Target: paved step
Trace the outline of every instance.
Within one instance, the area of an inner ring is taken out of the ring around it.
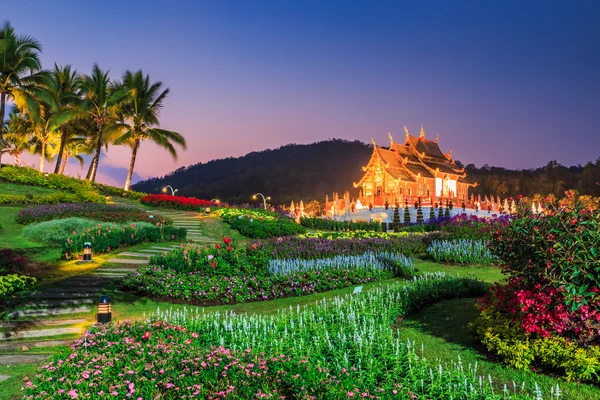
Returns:
[[[137,268],[135,267],[128,268],[124,267],[123,268],[117,267],[112,268],[110,267],[102,267],[97,269],[93,272],[98,273],[107,273],[128,272],[132,272],[137,270]]]
[[[60,308],[48,309],[50,308],[32,309],[20,310],[14,311],[8,314],[9,318],[32,317],[42,317],[54,315],[65,315],[79,313],[84,313],[92,311],[89,307],[83,306],[81,307],[64,308]]]
[[[11,332],[0,332],[0,340],[24,339],[42,337],[63,335],[66,334],[79,334],[84,330],[81,328],[67,327],[65,328],[54,328],[48,329],[34,330]]]
[[[38,364],[48,359],[52,354],[4,354],[0,356],[0,365],[8,365],[31,364]]]
[[[0,375],[0,381],[3,381],[8,379],[12,377],[11,376],[5,375]]]
[[[155,249],[165,251],[169,251],[173,249],[175,247],[179,247],[179,245],[173,245],[175,246],[168,247],[152,246],[152,249]]]
[[[63,320],[50,320],[44,321],[26,320],[22,321],[0,322],[0,328],[18,328],[36,326],[36,327],[41,326],[71,325],[83,323],[87,321],[86,319],[67,319]]]
[[[134,252],[124,252],[119,254],[116,256],[121,256],[140,257],[146,257],[148,258],[152,256],[150,254]]]
[[[126,259],[112,258],[107,261],[107,262],[123,264],[136,264],[143,265],[148,263],[148,260],[132,259]]]
[[[103,291],[105,286],[98,286],[74,285],[72,286],[62,286],[50,287],[39,290],[48,293],[78,293],[91,294]]]
[[[153,253],[152,255],[165,253],[165,251],[163,250],[159,250],[145,249],[141,249],[140,252]]]
[[[94,293],[87,293],[81,292],[83,293],[73,292],[69,293],[45,292],[39,292],[29,297],[35,299],[67,299],[82,298],[80,299],[89,298],[98,299],[99,296]]]
[[[93,304],[96,302],[92,299],[64,299],[62,300],[39,300],[35,302],[24,303],[20,304],[21,307],[25,307],[29,308],[36,307],[52,307],[69,306],[85,304]]]
[[[35,348],[40,348],[56,346],[67,346],[73,343],[73,339],[67,339],[63,340],[47,340],[41,341],[21,342],[23,341],[15,342],[10,342],[0,343],[0,350],[12,350],[21,349],[24,345],[30,349]]]

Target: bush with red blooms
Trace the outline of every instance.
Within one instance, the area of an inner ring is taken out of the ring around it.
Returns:
[[[141,199],[142,204],[159,207],[163,207],[186,210],[200,211],[207,207],[212,207],[217,205],[217,203],[207,200],[203,200],[191,197],[179,196],[175,196],[163,194],[152,194],[146,196]]]
[[[451,239],[489,239],[492,233],[500,229],[509,224],[511,220],[511,216],[507,215],[498,216],[494,214],[489,217],[479,217],[475,215],[459,214],[446,221],[441,222],[439,226],[441,231],[444,232],[446,238]]]

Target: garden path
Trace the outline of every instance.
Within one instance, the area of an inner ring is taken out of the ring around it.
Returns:
[[[47,350],[49,347],[70,345],[73,341],[72,336],[81,336],[89,326],[91,314],[100,295],[118,286],[118,281],[141,265],[148,265],[150,256],[173,249],[180,243],[155,245],[133,251],[124,251],[102,263],[92,272],[75,276],[50,284],[37,287],[32,291],[21,297],[11,306],[11,310],[0,314],[0,365],[16,365],[42,362],[51,355]],[[172,219],[176,227],[188,229],[187,240],[199,244],[217,243],[216,239],[202,235],[200,228],[204,215],[193,212],[170,210],[159,213]],[[8,379],[5,375],[1,379]]]

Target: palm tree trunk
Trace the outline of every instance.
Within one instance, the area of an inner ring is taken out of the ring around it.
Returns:
[[[44,139],[41,143],[42,148],[41,146],[39,172],[44,172],[44,165],[46,149],[46,142]]]
[[[65,151],[65,153],[62,160],[58,174],[62,175],[63,173],[64,175],[64,171],[69,158],[70,158],[70,153],[68,148],[66,148]]]
[[[6,93],[2,92],[0,96],[0,143],[2,143],[3,142],[4,126],[5,108],[6,98]],[[2,153],[0,150],[0,170],[2,166],[1,159]]]
[[[132,176],[135,164],[137,152],[140,144],[140,142],[138,138],[135,142],[132,153],[132,157],[130,163],[126,180],[124,190],[127,191],[130,189]]]
[[[21,152],[17,152],[14,154],[15,164],[17,166],[19,166]]]
[[[95,154],[90,165],[86,178],[86,180],[95,181],[96,174],[97,170],[103,142],[102,126],[99,126],[98,133],[98,139]]]
[[[61,164],[62,164],[63,155],[67,140],[67,137],[66,132],[62,131],[61,136],[59,151],[54,171],[55,175],[59,172]]]

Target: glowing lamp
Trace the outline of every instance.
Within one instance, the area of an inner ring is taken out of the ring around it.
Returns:
[[[109,296],[104,295],[99,298],[97,317],[97,322],[105,324],[111,322],[112,316],[111,308],[111,304]]]
[[[92,261],[92,253],[91,242],[85,242],[83,248],[83,261]]]
[[[210,214],[211,210],[210,211],[210,207],[206,207],[205,209],[205,213],[208,214]]]
[[[49,174],[47,171],[44,175],[46,176],[44,177],[48,177],[49,175]]]

